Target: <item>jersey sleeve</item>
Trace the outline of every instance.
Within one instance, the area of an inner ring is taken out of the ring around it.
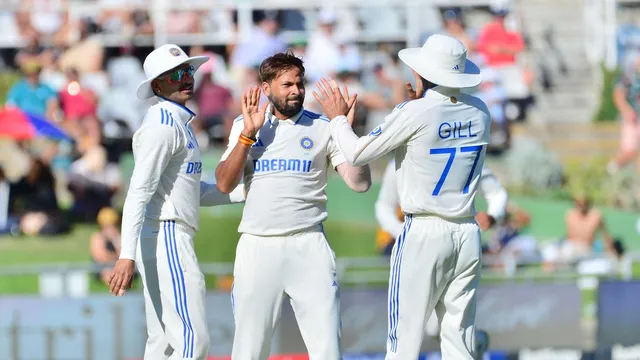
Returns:
[[[133,144],[134,168],[124,205],[122,221],[122,242],[120,258],[135,260],[137,246],[145,214],[146,207],[157,188],[163,173],[175,152],[176,138],[175,127],[171,126],[169,122],[162,121],[162,117],[167,115],[157,108],[150,111],[147,116],[147,123],[134,135]]]
[[[346,116],[339,116],[332,120],[330,124],[332,138],[337,143],[338,147],[349,163],[356,166],[360,166],[370,162],[398,147],[405,143],[415,131],[415,126],[412,118],[407,111],[401,110],[395,110],[386,117],[384,122],[373,130],[367,135],[359,138],[354,132],[347,120]]]
[[[240,116],[235,119],[234,120],[231,131],[229,136],[228,145],[220,160],[223,161],[227,159],[236,145],[238,141],[240,135],[244,128],[243,118],[241,114]]]
[[[328,147],[328,158],[331,163],[331,164],[334,169],[339,165],[345,162],[346,162],[346,160],[344,156],[333,139],[334,138],[330,138],[329,140]]]
[[[487,168],[483,168],[480,179],[479,186],[480,192],[487,202],[488,206],[487,213],[496,219],[496,221],[501,221],[506,213],[506,211],[508,200],[508,194],[495,175]]]
[[[391,161],[387,167],[384,174],[378,198],[375,204],[375,213],[377,221],[381,228],[395,238],[397,238],[400,234],[404,225],[403,222],[398,219],[397,213],[397,209],[399,206],[399,201],[396,178],[395,162]]]
[[[200,186],[201,191],[200,195],[200,207],[207,207],[237,203],[241,203],[245,201],[244,190],[244,184],[239,184],[230,194],[224,194],[217,189],[216,184],[208,183],[201,181]]]

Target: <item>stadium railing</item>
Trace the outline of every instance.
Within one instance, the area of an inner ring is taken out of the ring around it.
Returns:
[[[393,7],[403,9],[406,16],[405,28],[391,33],[381,32],[369,33],[365,31],[355,35],[355,40],[360,42],[405,41],[412,46],[417,45],[422,32],[439,28],[439,19],[435,18],[425,21],[422,17],[440,7],[460,6],[465,7],[485,7],[491,4],[491,0],[415,0],[411,1],[397,0],[339,0],[322,1],[312,0],[271,0],[267,2],[252,0],[228,0],[216,1],[214,6],[203,2],[172,2],[168,0],[153,0],[149,7],[132,6],[130,10],[149,10],[155,31],[154,35],[139,35],[133,36],[114,34],[99,34],[106,46],[118,46],[130,43],[139,46],[154,46],[165,43],[175,43],[179,45],[222,45],[233,43],[249,35],[252,27],[252,11],[256,9],[292,9],[310,11],[322,6],[331,7],[337,11],[348,8]],[[197,34],[166,34],[166,20],[170,10],[212,10],[214,9],[238,10],[238,31],[223,27],[216,32]],[[70,21],[75,21],[86,16],[96,16],[103,10],[113,8],[98,2],[77,0],[70,2],[64,11],[68,11]],[[6,37],[0,40],[0,48],[14,48],[23,46],[25,42],[14,37]],[[303,32],[286,32],[282,35],[286,38],[293,38],[307,33]],[[423,28],[430,25],[430,29]],[[415,10],[421,7],[421,11]]]

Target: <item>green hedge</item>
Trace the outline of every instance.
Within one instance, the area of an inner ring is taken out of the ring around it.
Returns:
[[[618,69],[611,71],[602,66],[602,70],[603,82],[600,106],[594,117],[594,121],[597,122],[616,121],[618,116],[618,111],[613,101],[613,92],[620,70]]]

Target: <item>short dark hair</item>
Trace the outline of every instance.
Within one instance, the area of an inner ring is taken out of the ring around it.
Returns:
[[[300,70],[302,76],[304,77],[305,70],[302,59],[298,58],[290,49],[283,53],[277,53],[267,58],[260,64],[259,71],[259,77],[262,82],[270,82],[283,72],[295,68]]]

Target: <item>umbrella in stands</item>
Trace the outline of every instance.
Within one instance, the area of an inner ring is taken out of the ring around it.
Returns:
[[[0,137],[9,137],[15,140],[27,140],[39,136],[43,136],[58,140],[68,139],[67,134],[57,125],[42,116],[32,114],[13,107],[6,107],[0,111]]]

